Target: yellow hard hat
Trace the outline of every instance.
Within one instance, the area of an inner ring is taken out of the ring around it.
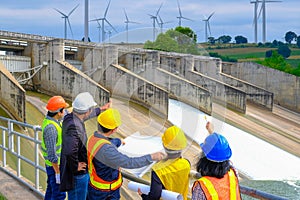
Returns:
[[[185,148],[187,144],[187,140],[184,133],[179,127],[175,126],[171,126],[166,130],[162,136],[162,140],[164,147],[170,150],[181,150]]]
[[[100,114],[97,119],[98,123],[104,127],[111,130],[116,128],[122,124],[121,119],[119,111],[115,109],[110,108],[101,113]]]

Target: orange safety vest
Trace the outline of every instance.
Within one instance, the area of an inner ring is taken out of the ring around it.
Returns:
[[[230,171],[221,178],[220,179],[215,177],[204,176],[197,180],[194,184],[192,190],[194,190],[195,186],[199,183],[207,199],[208,200],[239,200],[241,199],[239,187],[238,180],[233,170],[231,168]]]
[[[109,140],[108,142],[107,140],[102,138],[98,138],[93,135],[89,138],[87,145],[88,149],[88,169],[90,177],[90,182],[93,187],[100,190],[104,191],[108,191],[115,190],[121,187],[122,183],[122,178],[121,173],[119,170],[119,175],[117,179],[113,181],[106,181],[101,178],[98,176],[95,168],[92,161],[96,154],[104,144],[111,144]]]

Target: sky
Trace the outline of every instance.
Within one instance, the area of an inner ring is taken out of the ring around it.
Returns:
[[[67,28],[67,39],[81,40],[84,35],[84,4],[85,0],[52,0],[48,1],[42,0],[12,0],[8,1],[0,0],[0,30],[40,35],[60,38],[64,38],[64,20],[56,9],[67,15],[74,8],[79,5],[69,17],[70,22],[73,34]],[[250,0],[178,0],[183,18],[185,17],[192,20],[186,20],[182,19],[182,26],[191,28],[197,35],[198,42],[205,42],[205,22],[202,20],[207,18],[210,14],[214,13],[209,21],[210,23],[211,36],[217,38],[223,35],[227,35],[231,36],[233,41],[235,36],[241,35],[247,38],[249,42],[254,42],[254,27],[253,23],[254,13],[254,4],[250,4]],[[124,11],[125,10],[130,21],[139,22],[137,23],[129,23],[128,42],[143,42],[147,40],[153,40],[153,22],[149,15],[154,15],[162,4],[159,14],[161,18],[164,22],[168,22],[163,25],[163,31],[178,26],[178,20],[179,12],[177,0],[112,0],[109,7],[106,17],[116,30],[116,33],[107,23],[105,26],[107,41],[114,42],[126,42],[125,16]],[[271,42],[274,40],[284,41],[285,32],[292,31],[300,36],[300,0],[282,0],[281,2],[271,3],[266,3],[266,17],[267,21],[266,30],[266,39]],[[108,4],[109,0],[89,0],[89,20],[91,20],[103,17]],[[100,42],[98,23],[96,21],[89,21],[89,36],[92,42]],[[262,42],[262,21],[260,16],[258,23],[258,42]],[[162,31],[157,28],[155,33],[156,35]]]

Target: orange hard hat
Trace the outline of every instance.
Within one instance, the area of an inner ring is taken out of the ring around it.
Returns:
[[[58,96],[54,96],[50,98],[48,102],[46,107],[48,111],[49,111],[54,113],[59,111],[60,109],[69,107],[69,104],[65,102],[66,101],[62,98],[64,97]]]

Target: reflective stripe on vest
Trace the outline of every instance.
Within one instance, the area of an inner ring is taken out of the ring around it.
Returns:
[[[231,168],[230,170],[223,178],[219,179],[212,177],[205,176],[200,178],[199,180],[194,183],[193,189],[198,184],[200,184],[205,195],[208,200],[212,200],[227,199],[229,195],[230,199],[231,200],[235,200],[240,199],[240,195],[237,183],[237,179],[233,170]],[[223,185],[227,185],[227,187],[225,186]],[[223,186],[223,188],[221,187],[219,186]],[[228,188],[229,186],[229,190],[228,192]],[[226,198],[226,194],[228,195]]]
[[[44,139],[44,129],[50,124],[54,125],[57,131],[56,148],[56,154],[58,158],[58,164],[60,164],[60,158],[62,143],[62,129],[61,124],[59,124],[56,122],[52,120],[46,118],[43,120],[42,129],[42,135],[43,133],[41,145],[42,154],[45,160],[46,165],[51,166],[52,166],[52,162],[50,160],[49,162],[47,150]]]
[[[121,173],[119,170],[119,174],[117,179],[113,181],[109,182],[104,180],[97,175],[96,170],[93,164],[93,159],[97,153],[104,144],[111,144],[110,142],[104,139],[95,137],[93,134],[89,139],[88,142],[88,169],[90,177],[90,181],[91,185],[97,189],[102,190],[115,190],[121,187],[122,183],[122,178]]]

